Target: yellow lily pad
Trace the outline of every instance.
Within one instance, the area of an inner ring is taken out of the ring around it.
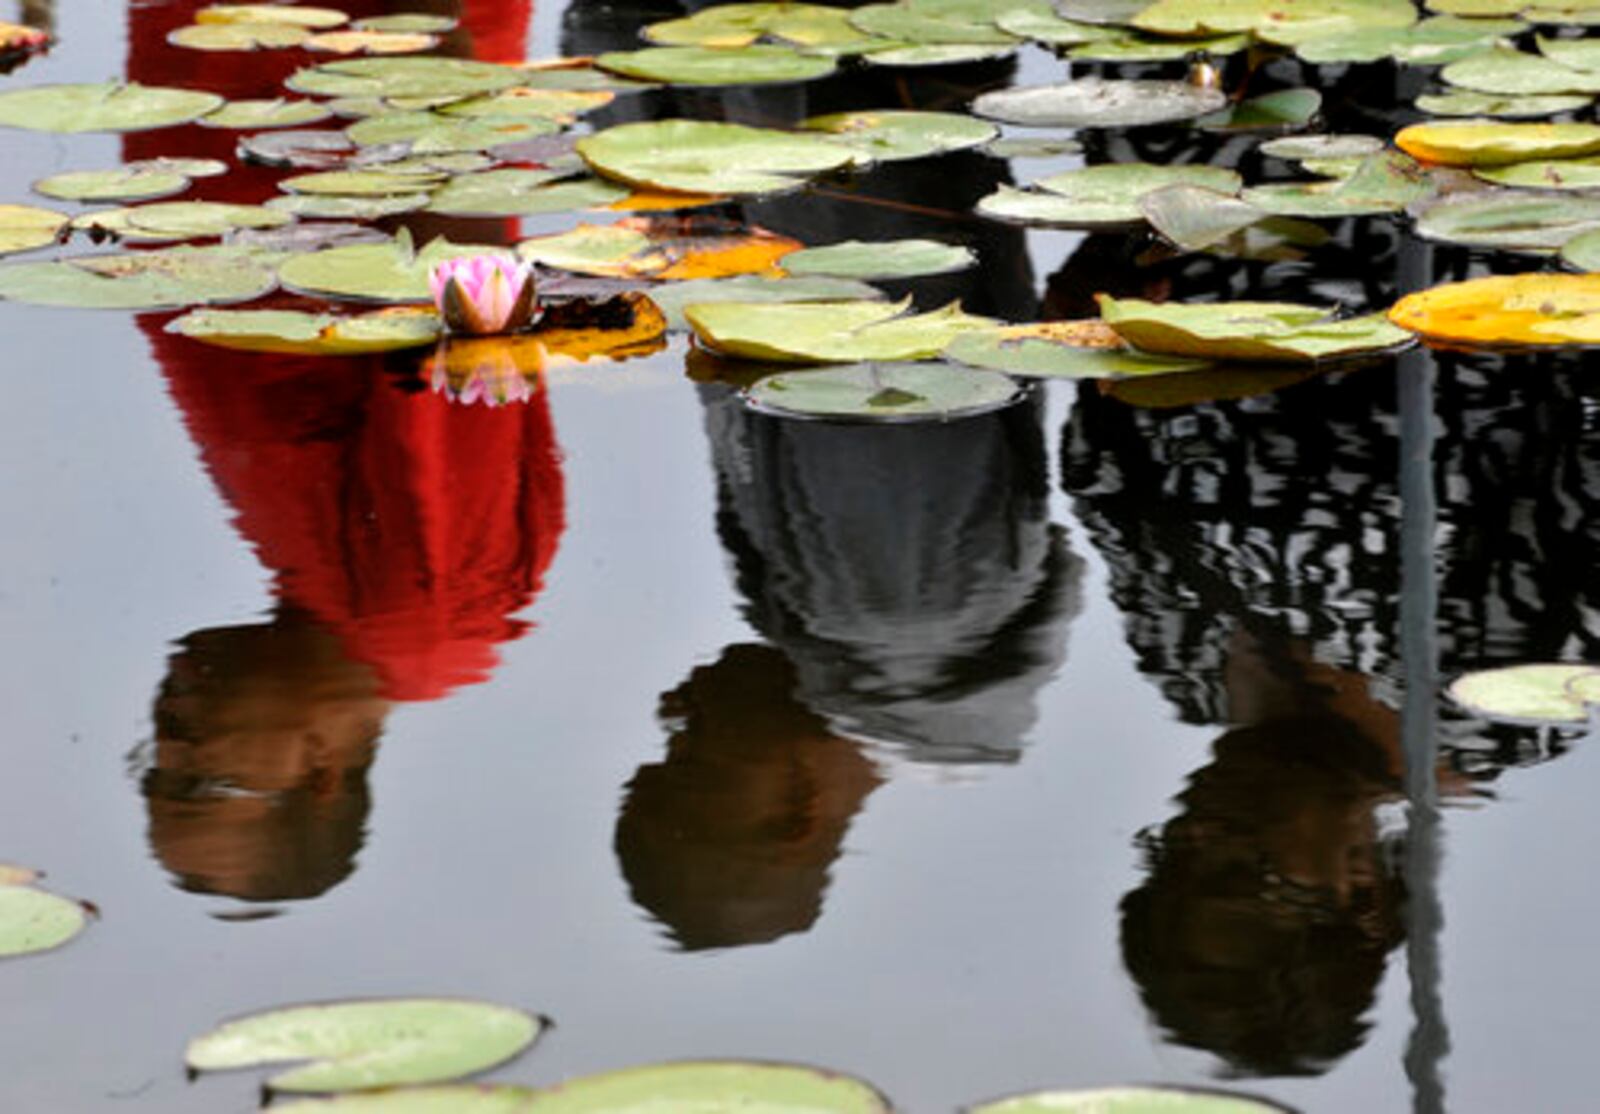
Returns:
[[[1453,120],[1414,125],[1401,130],[1395,137],[1395,145],[1419,160],[1440,165],[1466,167],[1494,166],[1536,159],[1557,159],[1581,156],[1600,152],[1600,125],[1584,123],[1522,123],[1478,120]]]

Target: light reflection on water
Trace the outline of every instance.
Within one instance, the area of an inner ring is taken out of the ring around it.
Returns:
[[[492,408],[450,405],[396,361],[306,361],[230,356],[100,316],[80,334],[100,396],[65,408],[42,370],[20,376],[2,422],[8,518],[71,524],[0,546],[0,616],[20,637],[5,652],[8,706],[17,709],[3,848],[105,907],[107,920],[68,952],[3,971],[32,1023],[0,1056],[0,1091],[17,1111],[244,1107],[249,1080],[178,1081],[175,1049],[219,1016],[297,998],[436,990],[515,1000],[558,1016],[563,1035],[500,1075],[530,1081],[665,1056],[750,1054],[816,1060],[872,1078],[916,1111],[1037,1084],[1232,1075],[1311,1110],[1405,1108],[1405,835],[1379,820],[1402,797],[1399,460],[1396,370],[1382,365],[1250,398],[1141,410],[1091,388],[1054,388],[1009,411],[933,429],[864,430],[751,416],[725,387],[685,382],[682,347]],[[1594,995],[1586,941],[1555,921],[1586,924],[1584,750],[1525,780],[1502,773],[1568,752],[1569,741],[1445,718],[1437,770],[1452,839],[1442,892],[1451,1110],[1495,1109],[1510,1079],[1528,1109],[1559,1110],[1577,1088],[1570,1048]],[[1594,656],[1595,402],[1580,358],[1515,362],[1441,358],[1437,378],[1440,657],[1445,674],[1494,662]],[[1086,237],[1036,277],[1021,230],[943,219],[1015,174],[1000,160],[966,155],[876,171],[850,186],[890,204],[812,197],[750,206],[752,217],[805,240],[952,233],[980,249],[979,271],[910,287],[926,306],[958,295],[979,312],[1078,316],[1093,291],[1389,300],[1398,239],[1382,221],[1346,229],[1308,264],[1153,259],[1126,237]],[[612,118],[685,111],[772,122],[902,96],[884,76],[805,88],[619,102]],[[562,48],[591,50],[632,39],[634,19],[577,2],[565,9]],[[5,307],[30,366],[46,368],[69,316]],[[193,127],[127,139],[128,158],[220,140]],[[148,81],[201,62],[141,42],[129,64]],[[958,105],[967,86],[934,73],[909,84],[914,104]],[[234,95],[267,95],[277,77],[234,65]],[[139,21],[183,20],[170,3],[137,7]],[[972,84],[1010,79],[1003,65],[968,69]],[[504,242],[515,229],[478,223],[475,236]],[[1541,922],[1542,948],[1526,947],[1523,918]],[[143,736],[133,779],[118,761]],[[9,197],[36,174],[8,168]],[[1463,261],[1428,257],[1441,279]]]

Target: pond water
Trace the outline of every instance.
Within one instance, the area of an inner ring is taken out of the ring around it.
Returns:
[[[1025,1088],[1153,1081],[1234,1085],[1306,1110],[1582,1111],[1599,976],[1589,937],[1600,910],[1589,851],[1600,838],[1600,758],[1586,741],[1469,722],[1433,696],[1435,678],[1510,661],[1596,659],[1600,632],[1600,413],[1586,358],[1405,357],[1244,397],[1141,405],[1088,384],[1049,383],[1009,410],[945,425],[884,428],[781,421],[749,412],[727,385],[694,380],[682,337],[645,359],[559,370],[531,401],[493,409],[455,405],[417,381],[410,357],[313,361],[226,353],[161,333],[166,317],[0,306],[9,355],[0,427],[0,701],[7,710],[0,858],[46,868],[52,888],[94,901],[103,918],[67,949],[1,966],[0,1108],[13,1113],[249,1110],[258,1100],[255,1072],[185,1080],[183,1043],[225,1016],[302,1000],[405,994],[473,995],[538,1010],[557,1022],[532,1052],[489,1077],[538,1084],[612,1067],[695,1056],[814,1062],[871,1079],[907,1111],[935,1111]],[[1307,262],[1149,261],[1136,237],[1025,230],[970,215],[991,188],[1138,146],[1112,134],[1079,155],[1016,164],[970,152],[877,169],[849,183],[727,210],[809,243],[928,234],[976,248],[976,271],[900,285],[917,299],[1020,320],[1084,316],[1092,292],[1307,297],[1369,307],[1484,264],[1401,238],[1388,220],[1359,221]],[[680,114],[773,124],[855,107],[960,108],[976,91],[1057,71],[1032,47],[1015,62],[846,76],[805,85],[622,97],[591,123]],[[195,4],[60,4],[57,48],[6,81],[136,79],[271,96],[281,74],[242,56],[181,53],[160,40]],[[219,144],[192,127],[125,137],[5,133],[0,198],[20,201],[43,174]],[[593,53],[678,10],[570,2],[504,13],[511,56]],[[1328,92],[1329,111],[1385,133],[1397,92],[1369,67]],[[1213,158],[1219,141],[1155,131],[1144,158]],[[1407,751],[1415,794],[1437,777],[1441,819],[1405,809]],[[475,236],[513,240],[507,222],[478,222]]]

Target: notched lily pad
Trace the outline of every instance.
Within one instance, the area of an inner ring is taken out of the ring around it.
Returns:
[[[0,297],[34,305],[133,310],[173,309],[193,305],[248,301],[272,290],[277,283],[271,269],[247,249],[219,246],[76,257],[55,262],[23,263],[0,267]]]
[[[746,402],[759,410],[783,416],[843,420],[900,422],[915,421],[947,421],[991,411],[1017,402],[1023,392],[1013,380],[998,373],[963,368],[941,362],[863,362],[835,367],[779,373],[758,380],[745,391]]]

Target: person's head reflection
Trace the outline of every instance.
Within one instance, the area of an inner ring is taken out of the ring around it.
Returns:
[[[719,490],[719,532],[732,557],[751,625],[785,652],[795,667],[799,700],[841,734],[893,744],[915,761],[988,762],[1016,760],[1036,717],[1035,696],[1064,660],[1067,627],[1079,604],[1080,563],[1048,516],[1040,406],[1034,397],[996,413],[951,422],[884,426],[784,420],[754,413],[731,395],[707,388],[707,426]]]
[[[349,657],[335,636],[300,612],[284,610],[265,623],[196,631],[179,642],[155,701],[153,764],[143,777],[152,850],[183,889],[258,902],[317,897],[350,875],[361,844],[369,804],[366,777],[389,705],[372,668]]]
[[[1230,640],[1226,688],[1239,722],[1215,741],[1212,761],[1194,773],[1178,800],[1181,812],[1146,839],[1148,877],[1121,903],[1123,959],[1151,1013],[1171,1041],[1213,1052],[1239,1074],[1276,1075],[1318,1073],[1360,1044],[1387,955],[1403,938],[1404,889],[1394,848],[1381,834],[1377,808],[1399,798],[1398,725],[1395,713],[1369,696],[1367,678],[1313,663],[1289,642],[1262,639],[1241,629]]]
[[[763,943],[810,929],[820,914],[830,871],[850,821],[881,779],[856,743],[834,735],[823,721],[794,699],[795,670],[782,653],[766,645],[730,645],[715,663],[694,669],[683,685],[663,695],[659,714],[671,733],[664,762],[642,766],[628,786],[616,829],[615,848],[635,902],[659,920],[682,948],[694,950]]]

